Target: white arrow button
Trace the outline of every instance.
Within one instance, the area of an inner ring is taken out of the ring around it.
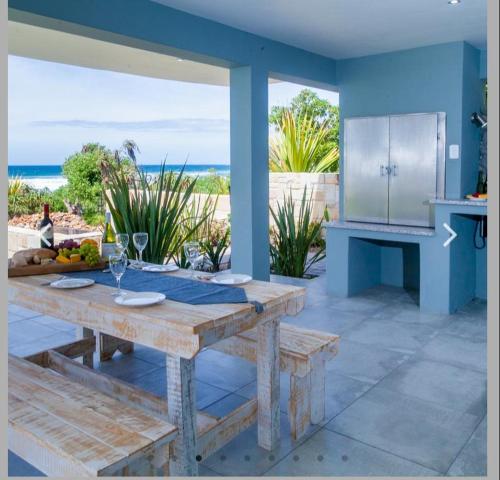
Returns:
[[[443,243],[443,247],[448,247],[449,245],[458,235],[447,223],[443,223],[443,227],[447,230],[450,235],[450,237]]]

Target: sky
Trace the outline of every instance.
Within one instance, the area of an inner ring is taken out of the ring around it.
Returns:
[[[141,149],[137,160],[143,164],[159,164],[166,156],[168,163],[183,163],[187,157],[190,164],[229,164],[229,87],[223,87],[165,80],[79,67],[13,56],[9,56],[8,73],[9,165],[58,165],[88,142],[98,142],[113,150],[119,147],[124,139],[133,139]],[[283,82],[269,85],[269,105],[287,105],[304,86]],[[333,104],[338,104],[338,93],[312,89]]]

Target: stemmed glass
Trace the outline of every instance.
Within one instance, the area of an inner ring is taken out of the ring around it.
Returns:
[[[119,233],[117,234],[116,235],[116,248],[119,254],[120,253],[126,253],[127,251],[128,246],[129,242],[129,235],[126,233]]]
[[[195,241],[191,241],[184,244],[184,252],[186,257],[190,264],[190,269],[191,275],[190,273],[191,279],[194,275],[195,265],[196,261],[199,256],[199,243]]]
[[[117,291],[112,294],[114,296],[122,296],[121,290],[120,281],[126,270],[128,262],[128,259],[125,253],[114,255],[109,255],[109,267],[111,272],[115,278],[117,283]]]
[[[146,246],[148,242],[148,233],[144,232],[133,233],[133,241],[134,245],[138,251],[139,253],[139,268],[142,269],[144,264],[143,260],[142,259],[142,253]]]

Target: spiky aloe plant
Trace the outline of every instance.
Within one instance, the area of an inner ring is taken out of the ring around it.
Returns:
[[[294,200],[291,193],[284,195],[282,204],[278,204],[276,211],[270,206],[270,212],[275,224],[271,231],[271,243],[270,247],[271,267],[272,273],[293,277],[304,277],[311,266],[326,257],[325,248],[319,240],[321,239],[321,223],[312,220],[312,196],[307,197],[307,185],[304,189],[297,216]],[[310,257],[309,253],[313,245],[321,245]]]
[[[111,169],[109,176],[108,191],[105,191],[105,199],[112,215],[116,231],[122,233],[128,233],[130,238],[129,249],[129,255],[135,257],[132,239],[133,233],[140,232],[147,232],[149,236],[148,243],[143,253],[143,259],[148,262],[161,264],[170,260],[183,244],[203,222],[204,218],[197,219],[189,228],[184,229],[183,215],[189,203],[197,179],[184,177],[184,167],[179,175],[166,170],[164,161],[161,166],[159,175],[154,179],[150,179],[137,167],[136,181],[129,183],[129,177],[120,169]]]
[[[322,154],[324,143],[329,134],[329,129],[326,123],[316,125],[314,119],[305,115],[296,121],[291,111],[287,110],[283,114],[276,136],[270,139],[269,154],[269,167],[271,172],[335,172],[338,168],[339,151],[337,147],[333,147]]]
[[[211,265],[211,272],[219,272],[226,252],[230,244],[230,228],[225,221],[212,220],[210,223],[208,236],[203,240],[201,242],[201,247],[204,254],[208,259]]]
[[[15,196],[21,194],[23,189],[23,181],[21,176],[16,176],[12,178],[9,178],[8,183],[8,197]]]
[[[195,194],[189,201],[186,207],[181,214],[181,227],[178,231],[178,236],[184,237],[184,241],[179,244],[179,249],[174,255],[175,263],[182,268],[187,268],[189,263],[185,256],[184,250],[181,245],[186,241],[197,241],[201,243],[207,236],[210,228],[210,223],[214,216],[218,197],[214,200],[211,194],[205,197]],[[185,188],[184,184],[181,188]]]

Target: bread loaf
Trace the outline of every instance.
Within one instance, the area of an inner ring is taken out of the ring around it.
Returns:
[[[42,259],[53,259],[58,255],[54,250],[43,248],[33,248],[31,249],[21,250],[15,253],[12,258],[12,266],[17,267],[25,266],[29,264],[40,264]]]

